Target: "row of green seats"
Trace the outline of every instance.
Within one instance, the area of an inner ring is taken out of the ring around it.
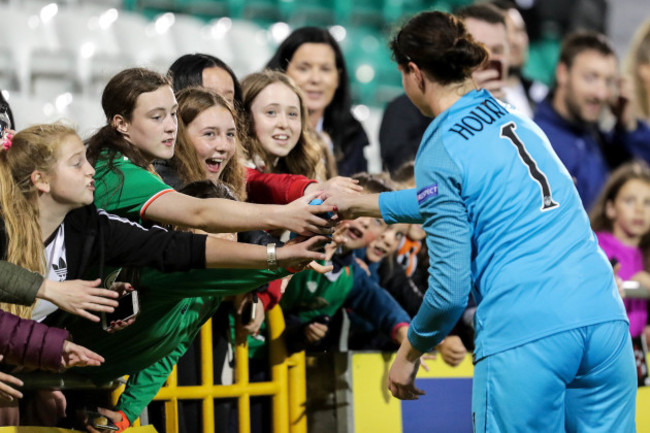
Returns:
[[[403,18],[423,10],[433,9],[451,11],[471,3],[471,0],[308,0],[124,0],[125,9],[156,13],[162,11],[171,11],[191,14],[208,19],[220,16],[229,16],[233,18],[250,19],[263,24],[281,21],[285,21],[294,26],[315,25],[327,26],[337,24],[351,26],[362,26],[383,29],[389,27]]]

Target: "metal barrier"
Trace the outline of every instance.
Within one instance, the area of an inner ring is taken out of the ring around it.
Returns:
[[[254,396],[271,396],[273,408],[273,433],[307,433],[306,412],[305,359],[304,351],[288,357],[283,337],[285,326],[284,318],[280,307],[276,306],[266,313],[270,355],[271,380],[267,382],[249,382],[248,355],[248,341],[235,345],[235,366],[234,385],[214,385],[212,350],[212,330],[211,321],[206,322],[200,331],[201,351],[201,384],[197,386],[177,386],[177,369],[175,366],[165,385],[153,399],[159,401],[164,401],[166,418],[166,433],[178,433],[178,400],[202,400],[203,433],[214,433],[214,399],[237,397],[238,403],[239,433],[250,433],[250,398]],[[123,390],[123,386],[114,391],[113,397],[116,402]],[[140,425],[138,419],[133,426]]]

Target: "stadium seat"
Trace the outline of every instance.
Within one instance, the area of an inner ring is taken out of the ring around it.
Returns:
[[[231,8],[231,1],[223,0],[176,0],[174,9],[181,13],[194,15],[206,19],[210,19],[223,16],[231,16],[234,12]]]
[[[7,96],[7,100],[11,107],[16,125],[16,131],[34,124],[45,123],[49,123],[57,120],[63,117],[56,109],[54,104],[51,100],[47,100],[43,98],[32,96],[24,93],[14,92],[8,92]]]
[[[106,124],[106,119],[102,110],[99,98],[95,97],[91,97],[81,94],[73,94],[64,106],[57,107],[63,114],[75,127],[81,138],[85,139],[89,137],[98,129]]]
[[[244,2],[241,18],[252,20],[261,25],[267,26],[274,23],[282,20],[281,7],[280,3],[283,3],[284,0],[248,0]]]
[[[69,7],[60,11],[54,22],[59,39],[62,47],[73,53],[76,64],[76,77],[81,91],[90,94],[94,83],[107,81],[115,74],[129,65],[128,59],[122,54],[113,30],[113,24],[120,14],[116,9],[78,8]]]
[[[294,28],[310,25],[313,26],[330,26],[336,24],[336,20],[334,8],[330,1],[326,0],[290,0],[281,2],[281,10],[283,18]]]
[[[174,39],[171,34],[170,30],[175,20],[175,16],[170,13],[162,14],[154,21],[149,21],[139,14],[127,12],[121,12],[114,24],[114,31],[121,50],[125,54],[132,65],[147,67],[160,72],[165,72],[178,55]]]
[[[11,52],[18,84],[17,88],[24,93],[32,92],[32,82],[40,77],[56,77],[62,80],[67,80],[72,84],[74,80],[74,58],[72,53],[62,48],[52,22],[56,16],[58,9],[54,3],[43,8],[39,14],[0,4],[0,14],[3,18],[3,24],[0,28],[0,51]]]
[[[382,31],[385,25],[384,16],[384,2],[375,0],[356,0],[354,1],[340,0],[335,1],[337,21],[348,27],[368,27],[376,29],[378,31]]]
[[[273,51],[271,47],[268,31],[254,23],[250,21],[236,20],[231,20],[231,24],[230,29],[225,32],[224,37],[234,55],[231,62],[229,64],[239,79],[250,73],[261,70],[272,55]],[[212,25],[220,25],[218,21],[212,23]]]
[[[170,30],[175,41],[180,56],[185,54],[200,53],[210,54],[219,58],[229,65],[232,62],[234,57],[232,49],[225,36],[225,30],[221,31],[214,29],[214,23],[209,25],[199,19],[189,15],[177,14],[175,22]]]

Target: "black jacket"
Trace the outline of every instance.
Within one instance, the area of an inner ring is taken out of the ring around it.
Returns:
[[[67,279],[90,278],[103,277],[103,265],[119,267],[123,266],[138,267],[152,267],[164,272],[181,271],[205,267],[205,250],[206,236],[181,232],[167,231],[157,226],[147,229],[126,219],[110,214],[92,204],[69,212],[64,220],[65,228],[65,241],[67,265]],[[0,219],[0,250],[5,261],[7,249],[7,238],[3,221]],[[95,275],[88,275],[91,269],[96,273]],[[94,271],[97,266],[99,271]]]

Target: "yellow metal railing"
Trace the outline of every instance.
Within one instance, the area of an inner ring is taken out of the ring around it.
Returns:
[[[249,382],[248,360],[248,345],[246,339],[235,346],[235,383],[231,385],[214,385],[212,350],[212,332],[211,321],[206,322],[200,331],[201,351],[201,384],[197,386],[177,386],[177,369],[175,366],[164,387],[160,390],[153,400],[164,401],[166,417],[166,433],[178,433],[178,400],[202,400],[203,433],[214,433],[214,399],[238,398],[239,433],[250,433],[250,398],[254,396],[271,396],[273,408],[273,433],[307,433],[306,411],[305,357],[303,351],[288,357],[283,336],[285,325],[281,307],[277,306],[266,313],[270,355],[271,380],[266,382]],[[113,397],[115,402],[123,390],[123,386],[115,390]],[[135,426],[140,424],[136,421]]]

